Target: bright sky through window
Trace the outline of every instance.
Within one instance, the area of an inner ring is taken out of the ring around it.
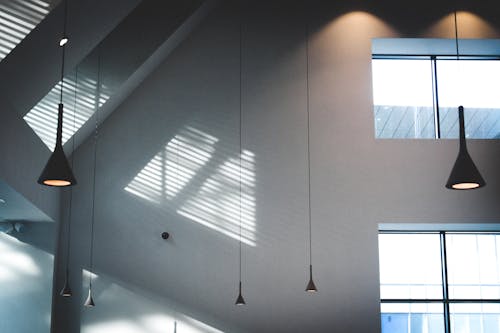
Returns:
[[[379,239],[380,268],[381,298],[442,298],[442,286],[440,248],[440,242],[439,235],[435,234],[423,235],[402,235],[380,234]],[[393,250],[398,248],[398,252]],[[425,247],[420,246],[424,243]]]
[[[445,107],[455,107],[462,105],[467,108],[500,108],[500,96],[499,92],[500,84],[500,60],[470,60],[458,61],[442,60],[437,62],[438,68],[438,79],[439,101],[440,106]]]
[[[432,106],[433,104],[431,63],[427,60],[380,60],[374,59],[372,62],[373,84],[373,91],[374,105],[409,106]]]

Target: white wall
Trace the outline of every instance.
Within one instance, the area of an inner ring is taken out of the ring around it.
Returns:
[[[50,331],[52,287],[53,255],[41,249],[20,241],[11,235],[0,233],[0,281],[3,286],[0,293],[1,304],[0,309],[0,332],[28,333],[37,332],[46,333]],[[43,228],[36,228],[37,233],[51,239],[49,232],[43,232]],[[28,224],[26,232],[33,231]],[[33,235],[24,237],[33,238]],[[40,242],[46,244],[45,240]],[[53,228],[48,228],[52,232]]]
[[[0,153],[2,157],[0,164],[0,177],[13,188],[36,206],[51,218],[55,220],[59,219],[60,201],[59,191],[44,186],[40,186],[37,182],[38,178],[50,155],[50,151],[45,147],[41,141],[31,129],[17,113],[8,101],[3,100],[2,116],[2,120],[0,124]]]
[[[223,332],[182,313],[178,305],[169,302],[155,295],[133,287],[105,276],[94,275],[93,280],[94,285],[93,292],[93,297],[99,300],[97,308],[82,308],[82,332],[87,333],[119,332],[124,333],[153,333],[174,332],[175,328],[177,332],[194,333],[223,333]],[[84,271],[85,278],[82,287],[87,292],[89,273]]]
[[[498,222],[500,208],[497,204],[500,181],[497,171],[500,164],[499,141],[471,141],[468,147],[489,186],[473,192],[452,192],[443,187],[457,153],[456,140],[375,140],[371,91],[371,39],[377,37],[453,37],[453,25],[446,4],[417,3],[413,8],[387,2],[368,4],[346,2],[332,4],[255,2],[245,8],[243,50],[243,149],[252,153],[244,185],[246,221],[249,225],[243,250],[243,284],[247,307],[235,308],[238,276],[238,244],[233,235],[239,223],[230,200],[237,198],[238,118],[238,10],[224,3],[104,122],[99,139],[96,208],[95,269],[145,291],[169,299],[205,318],[196,318],[223,331],[272,332],[377,332],[380,328],[377,241],[377,225],[383,222],[486,222]],[[74,229],[77,270],[87,266],[92,145],[89,140],[77,151],[77,174],[82,184],[76,191],[78,217]],[[310,80],[313,259],[315,279],[319,292],[314,295],[304,293],[308,269],[307,228],[305,49],[304,44],[306,14],[310,19]],[[470,37],[491,37],[497,30],[478,19],[465,16],[461,28]],[[181,190],[177,190],[175,137],[194,137],[181,151],[196,156],[194,161],[181,160]],[[483,3],[471,9],[492,20],[493,8]],[[66,316],[76,322],[81,311],[78,296]],[[166,243],[159,236],[166,229],[173,237]],[[113,314],[129,308],[117,303]],[[142,188],[145,179],[153,179],[156,183]],[[136,194],[126,190],[135,186]]]

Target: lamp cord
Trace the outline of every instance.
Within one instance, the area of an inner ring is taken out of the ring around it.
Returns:
[[[455,42],[456,50],[457,62],[460,58],[459,57],[459,49],[458,32],[458,27],[457,16],[457,12],[455,9],[454,13],[454,17],[455,31]]]
[[[60,102],[62,105],[63,99],[64,79],[65,59],[65,45],[67,44],[61,45],[62,49],[62,57],[61,74],[60,79],[61,83],[60,88]],[[63,29],[63,33],[62,38],[66,38],[67,26],[68,6],[68,0],[65,0],[64,5],[64,16]]]
[[[306,25],[306,82],[307,118],[307,162],[308,184],[308,208],[309,230],[309,262],[312,267],[312,235],[311,202],[311,184],[310,161],[310,111],[309,102],[310,98],[309,93],[309,28],[307,23]]]
[[[76,130],[75,132],[76,124],[77,98],[78,80],[78,66],[76,67],[75,82],[74,104],[73,115],[73,132],[74,130],[72,141],[72,151],[70,163],[71,163],[71,169],[74,170],[74,160],[75,142]],[[70,257],[70,251],[71,231],[72,209],[72,205],[73,189],[74,188],[70,187],[69,213],[68,224],[67,247],[66,270],[68,271],[69,267]]]
[[[98,126],[99,122],[98,115],[100,96],[101,74],[101,53],[99,49],[98,58],[98,67],[97,84],[96,95],[95,102],[96,100],[95,123],[94,146],[94,155],[93,178],[93,188],[92,211],[91,234],[90,257],[90,276],[89,283],[90,289],[92,286],[92,280],[93,258],[94,230],[95,214],[95,207],[96,167],[97,154],[98,132]]]
[[[242,264],[242,31],[241,8],[240,10],[240,16],[239,39],[239,102],[239,274],[240,290],[241,288]]]
[[[180,185],[180,143],[181,141],[179,137],[177,137],[176,144],[176,165],[177,163],[176,172],[176,181],[173,183],[175,184],[173,190],[173,196],[177,193],[176,191],[180,190],[181,186]]]

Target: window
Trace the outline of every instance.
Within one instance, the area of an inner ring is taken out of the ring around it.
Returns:
[[[381,313],[382,333],[500,333],[500,233],[482,233],[433,231],[429,232],[380,232],[379,238]]]
[[[458,138],[458,105],[464,105],[465,112],[466,137],[478,139],[500,139],[500,81],[500,41],[461,41],[466,52],[458,61],[449,48],[442,48],[444,41],[420,39],[411,40],[403,39],[390,40],[390,48],[387,41],[374,41],[372,65],[373,95],[375,126],[375,138]],[[480,51],[491,45],[495,45],[483,52]],[[406,54],[394,50],[405,50]],[[400,48],[393,46],[401,44]],[[415,53],[408,56],[408,52]]]

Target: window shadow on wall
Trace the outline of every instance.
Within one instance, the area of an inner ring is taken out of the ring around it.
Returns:
[[[100,108],[110,97],[111,93],[105,85],[98,86],[96,66],[84,66],[81,68],[77,68],[64,77],[63,97],[64,112],[62,141],[63,145],[92,117],[98,107]],[[58,82],[49,92],[46,96],[35,105],[23,118],[45,144],[51,150],[55,147],[58,110],[57,106],[60,101],[60,96],[61,82]],[[75,103],[75,93],[77,100]],[[91,60],[95,62],[96,58]]]
[[[255,161],[254,154],[247,150],[243,150],[241,155],[237,152],[225,153],[218,138],[192,126],[186,126],[175,135],[142,169],[123,190],[142,199],[167,208],[167,209],[204,226],[239,241],[240,201],[240,157],[241,159],[241,212],[242,242],[252,246],[256,246],[255,225]]]

